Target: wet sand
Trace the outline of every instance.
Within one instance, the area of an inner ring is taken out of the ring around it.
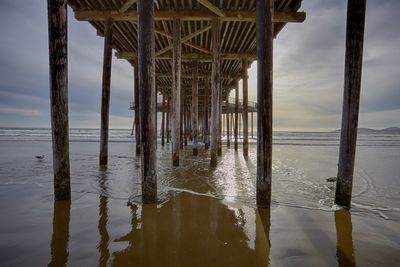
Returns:
[[[255,146],[250,146],[250,156],[246,159],[232,149],[224,149],[219,166],[213,170],[209,168],[207,155],[201,150],[198,158],[191,156],[190,147],[184,151],[181,167],[172,169],[169,146],[159,149],[158,164],[159,168],[158,179],[159,204],[140,205],[140,160],[133,155],[133,143],[110,143],[110,161],[108,169],[99,169],[97,165],[98,143],[71,142],[72,202],[53,202],[50,142],[2,142],[1,160],[0,171],[1,182],[0,187],[0,266],[131,266],[386,266],[396,266],[400,260],[400,231],[399,182],[397,178],[399,148],[359,148],[355,181],[353,209],[349,212],[332,208],[334,188],[324,179],[336,173],[337,147],[278,146],[274,148],[273,174],[274,174],[272,209],[256,209],[255,204]],[[32,157],[43,150],[46,158],[39,162]]]

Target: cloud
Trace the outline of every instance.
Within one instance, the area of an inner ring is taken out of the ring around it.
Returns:
[[[340,124],[344,78],[345,32],[346,22],[346,1],[304,0],[301,8],[308,13],[305,23],[288,23],[274,42],[274,126],[283,129],[302,129],[339,128]],[[35,1],[35,4],[26,5],[25,0],[1,0],[0,5],[0,31],[2,35],[0,46],[0,114],[0,125],[50,127],[49,104],[47,9],[45,1]],[[363,73],[360,112],[360,126],[364,127],[393,126],[400,126],[400,67],[398,69],[400,36],[398,32],[400,1],[396,0],[367,1]],[[73,11],[69,9],[69,98],[70,126],[75,127],[98,127],[100,120],[103,50],[103,38],[97,36],[94,28],[88,22],[77,22],[73,17]],[[128,62],[113,57],[111,81],[110,118],[110,127],[131,127],[132,113],[127,108],[132,99],[133,81],[133,69]],[[257,82],[255,61],[249,71],[249,100],[256,100]]]
[[[23,109],[11,107],[3,106],[0,105],[0,113],[6,113],[17,114],[31,117],[32,116],[37,116],[41,115],[41,112],[39,110],[29,109]]]

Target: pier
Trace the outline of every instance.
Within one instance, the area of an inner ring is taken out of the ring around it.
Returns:
[[[172,141],[171,165],[177,166],[181,164],[180,153],[189,138],[192,142],[193,155],[198,155],[200,149],[206,149],[210,158],[210,168],[216,168],[222,149],[222,117],[226,118],[226,132],[230,133],[233,121],[234,149],[238,149],[238,126],[241,116],[243,128],[243,156],[247,157],[249,132],[249,112],[253,126],[253,113],[257,112],[257,207],[269,208],[271,204],[273,103],[273,41],[288,23],[302,23],[306,17],[305,12],[300,11],[302,0],[213,1],[209,0],[184,1],[120,0],[111,1],[99,0],[48,0],[49,53],[51,112],[53,148],[54,188],[55,200],[65,200],[71,197],[69,164],[68,113],[68,70],[67,5],[71,6],[76,20],[89,22],[100,37],[104,37],[103,71],[99,165],[107,166],[108,152],[109,109],[111,89],[110,85],[113,48],[117,58],[126,60],[133,66],[134,92],[134,102],[135,120],[136,153],[141,155],[142,203],[155,203],[157,199],[157,163],[156,159],[157,139],[157,111],[162,112],[162,140]],[[346,52],[342,123],[337,187],[335,203],[350,208],[356,146],[361,79],[366,0],[348,0],[346,35]],[[248,67],[257,60],[257,104],[248,102]],[[243,99],[239,101],[239,80],[243,80]],[[234,101],[228,98],[232,90],[236,91]],[[157,93],[162,95],[161,105],[157,103]]]

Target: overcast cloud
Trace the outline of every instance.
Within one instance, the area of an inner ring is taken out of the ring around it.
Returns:
[[[274,42],[274,129],[318,130],[339,128],[342,102],[344,69],[346,1],[316,0],[304,0],[301,9],[307,12],[307,20],[301,24],[290,24],[285,27]],[[28,6],[25,0],[0,0],[0,127],[14,126],[21,127],[50,127],[49,111],[47,16],[46,1],[32,0]],[[400,70],[398,66],[400,41],[400,0],[369,0],[367,6],[361,103],[360,126],[378,128],[389,126],[400,126]],[[69,11],[69,106],[71,127],[98,127],[100,122],[101,77],[102,73],[103,39],[97,36],[94,28],[86,22],[76,22],[71,9]],[[113,58],[110,112],[111,116],[110,121],[111,127],[130,128],[132,121],[132,113],[127,109],[132,97],[133,79],[131,66],[126,61]],[[256,100],[256,62],[250,70],[249,95],[250,100]]]

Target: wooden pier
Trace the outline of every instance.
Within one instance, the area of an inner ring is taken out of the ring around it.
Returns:
[[[287,23],[302,23],[305,19],[305,13],[300,10],[302,0],[260,0],[252,1],[186,0],[180,1],[157,0],[116,0],[112,1],[98,0],[48,0],[49,32],[50,84],[51,99],[55,196],[57,200],[70,199],[69,146],[68,138],[67,27],[67,4],[72,7],[76,20],[89,22],[104,39],[104,53],[101,113],[100,165],[107,165],[108,151],[108,130],[112,49],[116,50],[115,57],[127,60],[134,67],[134,102],[130,107],[135,110],[134,124],[136,141],[136,153],[141,155],[142,199],[145,204],[157,201],[157,173],[156,150],[157,137],[156,112],[162,112],[162,145],[172,142],[171,164],[177,167],[180,163],[180,151],[189,138],[193,145],[193,154],[197,155],[202,142],[210,154],[210,167],[216,167],[221,151],[222,115],[226,118],[226,132],[234,131],[234,150],[238,149],[238,130],[241,116],[243,127],[243,156],[248,156],[249,114],[253,125],[253,113],[257,111],[257,206],[269,207],[271,203],[273,114],[272,109],[273,79],[273,41]],[[345,83],[340,154],[336,203],[350,207],[357,131],[357,123],[362,61],[363,34],[365,15],[365,0],[348,0]],[[248,100],[248,67],[256,59],[258,67],[257,80],[257,104],[252,105]],[[239,101],[238,82],[243,79],[243,100]],[[161,103],[157,104],[157,93],[163,94]],[[235,89],[235,99],[229,99],[230,91]]]

